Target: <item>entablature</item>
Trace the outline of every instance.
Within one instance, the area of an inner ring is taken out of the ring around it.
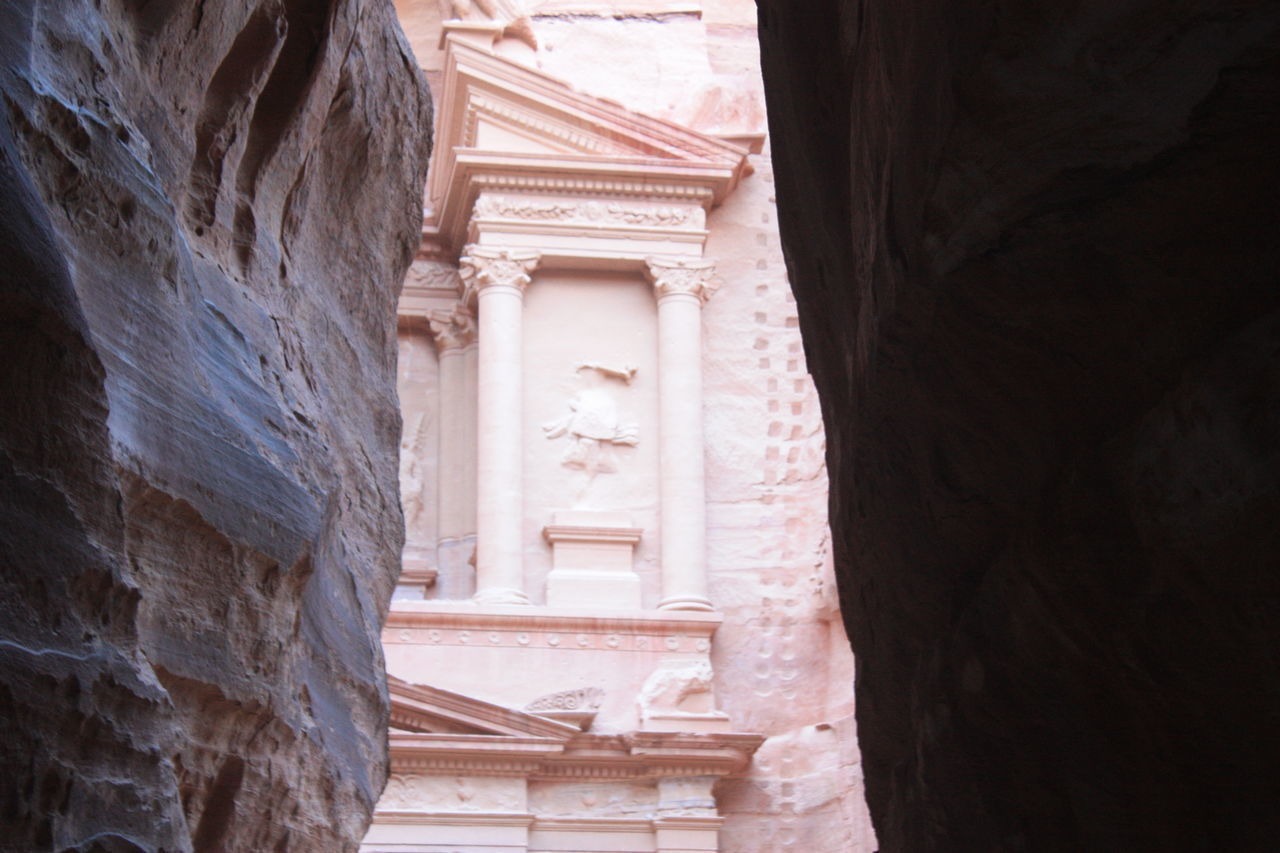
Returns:
[[[574,609],[522,605],[518,606],[485,605],[463,600],[393,601],[385,625],[384,631],[419,628],[474,632],[477,638],[487,639],[489,633],[504,635],[513,632],[534,632],[572,637],[579,634],[636,635],[709,641],[724,617],[716,612],[658,610],[642,610],[612,614]]]
[[[456,256],[464,244],[523,246],[536,245],[552,263],[607,262],[617,254],[635,262],[647,254],[700,254],[706,238],[705,213],[728,196],[748,170],[749,147],[706,135],[667,121],[635,113],[612,101],[583,94],[543,72],[493,53],[474,32],[445,36],[445,74],[428,195],[431,207],[430,226],[447,255]],[[522,196],[516,208],[501,197]]]
[[[541,737],[434,733],[392,734],[389,738],[392,772],[433,775],[456,774],[488,776],[518,776],[538,780],[591,779],[633,780],[701,776],[720,777],[742,772],[765,739],[762,735],[739,733],[685,733],[637,732],[624,735],[600,735],[580,732],[564,739]]]

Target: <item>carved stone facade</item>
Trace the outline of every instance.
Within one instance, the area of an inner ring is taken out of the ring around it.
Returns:
[[[738,16],[729,30],[701,20],[695,7],[656,4],[642,34],[615,16],[617,4],[577,4],[572,19],[543,2],[508,8],[493,22],[475,5],[461,22],[423,19],[421,3],[400,10],[440,104],[422,245],[401,301],[402,396],[409,458],[403,501],[410,518],[403,577],[383,637],[393,696],[392,778],[364,847],[366,853],[464,851],[695,851],[874,850],[863,807],[852,719],[852,666],[836,609],[827,550],[822,432],[778,249],[762,120],[742,66],[744,29],[750,2],[717,7]],[[712,112],[641,115],[642,92],[597,90],[596,62],[564,63],[565,52],[604,33],[623,54],[634,39],[674,36],[675,55],[719,64],[696,87]],[[517,11],[534,39],[512,34]]]

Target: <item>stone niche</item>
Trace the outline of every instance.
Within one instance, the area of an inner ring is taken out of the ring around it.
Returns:
[[[661,596],[657,566],[658,401],[657,330],[652,287],[637,273],[590,273],[570,270],[536,275],[525,302],[524,399],[526,447],[524,461],[525,503],[525,577],[537,600],[554,605],[569,593],[563,572],[595,570],[583,560],[591,542],[589,528],[599,528],[595,551],[612,572],[628,575],[617,582],[618,590],[634,585],[630,608],[655,607]],[[582,606],[615,607],[612,598],[582,601]],[[552,544],[549,554],[541,539]]]

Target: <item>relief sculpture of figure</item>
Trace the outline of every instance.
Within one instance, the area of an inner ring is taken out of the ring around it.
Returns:
[[[561,459],[563,466],[586,471],[591,477],[598,473],[616,471],[616,464],[609,449],[614,445],[633,446],[638,445],[638,427],[633,423],[624,423],[620,420],[616,399],[606,383],[613,378],[629,384],[637,369],[629,365],[619,369],[593,363],[583,363],[576,368],[584,387],[569,401],[569,413],[555,421],[542,425],[548,439],[553,439],[568,435],[572,441]]]
[[[519,0],[448,0],[446,14],[453,20],[475,20],[487,18],[505,25],[504,37],[515,38],[527,44],[532,49],[537,50],[537,42],[528,13],[523,8]]]

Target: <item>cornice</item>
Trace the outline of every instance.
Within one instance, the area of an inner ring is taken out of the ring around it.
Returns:
[[[377,820],[378,824],[399,825],[467,826],[496,826],[529,827],[537,820],[536,816],[529,813],[461,812],[434,812],[428,813],[399,810],[377,810]]]
[[[720,164],[692,163],[679,161],[612,158],[606,160],[573,154],[498,154],[468,149],[457,152],[446,194],[439,205],[439,228],[442,241],[456,248],[469,238],[467,231],[480,193],[518,193],[524,195],[568,195],[583,199],[638,200],[666,203],[698,204],[705,210],[718,202],[734,170]],[[614,227],[633,233],[656,226],[641,224],[618,223]],[[689,230],[685,225],[657,226],[658,231],[680,232]]]
[[[393,601],[385,624],[387,628],[432,628],[447,629],[556,632],[563,633],[661,634],[681,634],[709,639],[724,619],[720,613],[685,611],[637,611],[624,615],[603,614],[571,609],[521,606],[480,605],[469,602],[439,601]]]
[[[532,829],[544,831],[560,831],[604,833],[631,833],[652,831],[654,826],[654,818],[614,818],[591,816],[582,817],[537,817]]]
[[[607,543],[636,544],[642,539],[643,528],[610,528],[593,526],[553,525],[543,527],[544,538],[549,542]]]
[[[625,780],[695,776],[727,776],[742,772],[765,737],[742,733],[709,733],[705,734],[638,732],[620,736],[580,733],[566,741],[550,738],[455,734],[392,734],[389,739],[392,770],[397,773],[447,774],[525,777],[535,780],[598,779]]]

